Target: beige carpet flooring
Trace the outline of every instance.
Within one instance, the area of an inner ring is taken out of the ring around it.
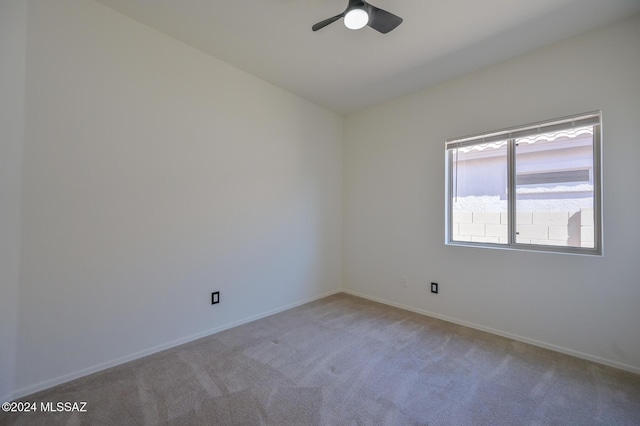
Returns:
[[[431,425],[640,425],[640,376],[500,337],[344,294],[337,294],[218,334],[82,378],[21,399],[32,401],[87,401],[87,413],[24,413],[19,415],[0,413],[0,423],[12,425]]]

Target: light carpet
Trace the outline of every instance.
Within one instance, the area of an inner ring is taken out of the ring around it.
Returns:
[[[11,425],[430,425],[640,425],[640,376],[512,340],[341,293],[43,391],[19,400],[41,402],[87,401],[86,413],[73,412],[8,414],[0,413],[0,423]]]

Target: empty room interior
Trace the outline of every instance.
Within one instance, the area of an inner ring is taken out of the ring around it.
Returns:
[[[511,1],[333,0],[230,2],[215,0],[0,0],[0,377],[0,424],[233,424],[311,425],[640,424],[640,249],[640,199],[636,185],[640,177],[640,0],[573,0]]]

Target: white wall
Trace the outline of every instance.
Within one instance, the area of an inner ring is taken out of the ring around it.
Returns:
[[[345,189],[342,197],[342,118],[229,66],[97,4],[84,0],[29,0],[5,2],[0,9],[0,119],[3,130],[0,148],[0,276],[3,294],[0,315],[0,394],[16,397],[339,289],[344,225],[342,278],[350,291],[616,365],[640,372],[640,290],[636,243],[640,230],[630,227],[640,206],[631,183],[639,180],[640,52],[640,16],[348,117],[345,126]],[[444,142],[446,138],[602,108],[604,119],[605,257],[599,258],[444,246]],[[213,289],[222,291],[222,304],[211,307],[208,296]],[[441,293],[434,297],[427,290],[430,280],[441,283]],[[400,288],[400,277],[409,277],[409,289]]]
[[[640,366],[640,264],[638,254],[640,231],[636,225],[640,204],[636,186],[640,179],[640,16],[629,19],[408,96],[348,116],[345,122],[344,254],[343,285],[350,291],[496,332],[639,372]],[[604,257],[592,257],[445,246],[444,223],[445,180],[444,143],[445,139],[594,110],[603,110],[604,179]],[[428,291],[431,280],[440,283],[440,293],[434,296]],[[408,277],[408,289],[399,286],[402,275]]]
[[[16,357],[16,341],[18,310],[20,258],[21,186],[22,148],[24,136],[24,113],[27,19],[27,4],[20,0],[1,0],[0,5],[0,80],[0,274],[0,403],[8,400],[13,389]]]
[[[159,33],[94,2],[83,0],[34,0],[29,2],[23,188],[23,239],[15,394],[21,395],[257,316],[336,291],[341,285],[342,117],[286,92]],[[210,306],[210,292],[221,290],[221,304]]]

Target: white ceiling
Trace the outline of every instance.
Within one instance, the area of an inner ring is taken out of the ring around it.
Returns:
[[[97,0],[101,3],[145,24],[269,82],[342,114],[347,114],[397,96],[406,94],[580,33],[640,11],[640,0],[370,0],[372,4],[404,18],[404,22],[392,32],[383,35],[368,27],[358,31],[346,30],[341,20],[313,33],[311,27],[314,23],[343,12],[348,0]]]

